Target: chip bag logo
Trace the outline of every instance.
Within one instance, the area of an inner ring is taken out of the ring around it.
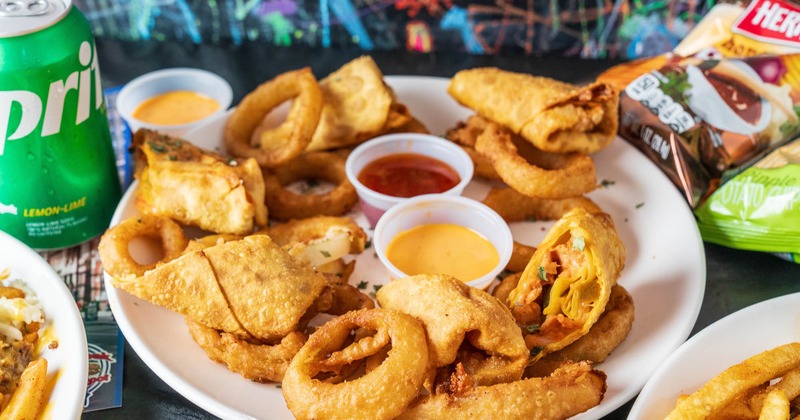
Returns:
[[[763,0],[753,0],[735,23],[731,31],[735,33],[765,42],[793,47],[800,47],[800,7],[790,2]]]
[[[88,362],[89,368],[86,395],[84,403],[84,407],[88,407],[91,399],[94,394],[103,384],[111,382],[112,378],[112,366],[116,361],[112,354],[106,351],[102,348],[94,344],[88,344]]]

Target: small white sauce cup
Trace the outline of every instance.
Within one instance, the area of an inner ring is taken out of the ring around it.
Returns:
[[[133,133],[143,127],[176,137],[180,137],[189,130],[201,124],[226,112],[232,103],[233,93],[230,84],[223,78],[216,74],[205,70],[193,68],[170,68],[147,73],[136,78],[124,86],[118,95],[116,101],[116,108]],[[189,123],[177,125],[168,125],[152,124],[134,118],[133,114],[139,105],[146,100],[161,94],[173,91],[192,91],[211,98],[218,102],[220,107],[216,112],[202,119]]]
[[[457,145],[449,141],[433,135],[414,133],[396,133],[377,137],[363,143],[354,149],[349,155],[346,162],[346,175],[355,188],[359,197],[361,209],[372,227],[374,227],[383,214],[394,205],[410,200],[408,198],[391,196],[372,190],[358,180],[358,175],[368,164],[380,158],[390,155],[404,153],[415,153],[437,159],[451,166],[459,175],[460,181],[457,185],[441,194],[457,196],[461,195],[473,176],[474,169],[472,161],[468,154]]]
[[[486,289],[508,264],[513,250],[513,240],[512,233],[507,223],[492,209],[480,202],[463,196],[451,196],[439,194],[429,194],[411,198],[389,209],[378,222],[373,235],[373,245],[380,260],[388,270],[393,278],[403,278],[409,275],[395,266],[386,256],[386,250],[392,239],[400,233],[420,225],[442,223],[459,225],[473,230],[488,240],[495,248],[499,257],[497,266],[480,278],[465,282],[470,286],[481,289]]]

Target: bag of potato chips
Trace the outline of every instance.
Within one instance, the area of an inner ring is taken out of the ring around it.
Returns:
[[[795,140],[771,153],[724,184],[700,207],[695,212],[703,239],[709,242],[735,248],[776,253],[794,262],[800,262],[800,140]]]
[[[769,54],[773,55],[788,54],[800,52],[800,6],[789,1],[775,0],[753,0],[745,7],[738,4],[721,3],[714,6],[693,29],[673,50],[674,54],[685,57],[718,58],[723,57],[738,58]]]
[[[697,207],[720,185],[767,153],[800,134],[800,54],[778,56],[761,56],[742,59],[720,59],[708,60],[692,57],[667,56],[645,63],[651,67],[657,62],[657,67],[640,75],[624,87],[620,96],[620,112],[619,135],[647,155],[676,185],[693,208]],[[602,74],[599,80],[608,80]]]
[[[600,75],[599,80],[614,84],[620,89],[620,136],[638,148],[663,170],[683,194],[694,210],[703,240],[734,248],[775,253],[791,261],[800,262],[800,142],[794,139],[800,135],[800,5],[784,0],[753,0],[746,7],[735,4],[717,4],[672,53],[619,65]]]

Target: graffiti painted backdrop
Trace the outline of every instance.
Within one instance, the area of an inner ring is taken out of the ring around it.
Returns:
[[[404,0],[73,0],[91,21],[97,36],[131,41],[142,40],[176,40],[193,43],[236,44],[247,42],[263,42],[282,47],[307,46],[328,48],[357,47],[366,51],[404,49],[422,52],[446,50],[477,54],[520,52],[527,54],[558,54],[591,58],[621,57],[630,58],[653,55],[670,50],[693,26],[713,4],[713,0],[549,0],[506,1]]]

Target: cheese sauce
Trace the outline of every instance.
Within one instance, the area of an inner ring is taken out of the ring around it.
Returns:
[[[148,99],[141,103],[133,113],[133,117],[146,123],[164,125],[178,125],[190,123],[206,117],[220,109],[220,104],[210,97],[191,91],[172,91]]]
[[[489,241],[469,228],[453,224],[427,224],[418,226],[400,233],[387,246],[386,255],[391,263],[408,275],[425,274],[447,274],[465,282],[477,279],[489,272],[499,263],[499,256],[497,251]]]

